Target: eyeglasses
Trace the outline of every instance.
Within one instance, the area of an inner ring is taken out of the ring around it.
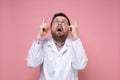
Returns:
[[[67,24],[68,26],[68,21],[64,20],[61,21],[55,20],[53,22],[54,25],[58,25],[61,24],[66,26]]]

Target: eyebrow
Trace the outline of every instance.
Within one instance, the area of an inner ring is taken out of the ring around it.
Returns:
[[[63,21],[67,21],[68,23],[68,20],[66,19],[62,19]],[[57,20],[59,19],[54,19],[54,21]]]

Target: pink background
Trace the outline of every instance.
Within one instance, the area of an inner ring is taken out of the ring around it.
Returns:
[[[72,24],[74,23],[74,19],[78,21],[79,32],[79,36],[80,36],[83,43],[89,60],[88,64],[84,70],[79,72],[79,76],[80,80],[120,80],[120,47],[119,43],[120,39],[119,33],[120,35],[120,1],[118,0],[47,0],[0,0],[0,80],[38,80],[39,74],[39,68],[32,69],[27,67],[26,60],[27,54],[30,47],[37,33],[39,25],[41,22],[43,17],[45,17],[47,23],[50,24],[51,19],[54,13],[59,12],[63,12],[67,14],[67,15],[70,19]]]

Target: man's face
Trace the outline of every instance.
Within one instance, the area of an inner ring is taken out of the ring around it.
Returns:
[[[65,41],[68,36],[69,32],[69,28],[68,21],[65,17],[61,16],[57,16],[59,17],[56,17],[53,21],[51,28],[51,32],[52,36],[55,41],[61,41],[61,42]]]

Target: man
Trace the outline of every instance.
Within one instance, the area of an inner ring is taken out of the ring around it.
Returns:
[[[44,19],[42,23],[40,26],[40,28],[36,39],[34,40],[32,45],[29,51],[29,53],[27,59],[27,65],[30,67],[35,67],[39,65],[41,65],[41,70],[40,79],[38,80],[78,80],[78,70],[80,70],[84,69],[86,65],[88,60],[86,56],[85,52],[80,39],[78,36],[77,28],[77,24],[76,21],[74,25],[71,25],[71,24],[67,16],[63,13],[56,13],[53,17],[51,22],[50,27],[52,38],[43,38],[47,33],[49,30],[45,21]]]

